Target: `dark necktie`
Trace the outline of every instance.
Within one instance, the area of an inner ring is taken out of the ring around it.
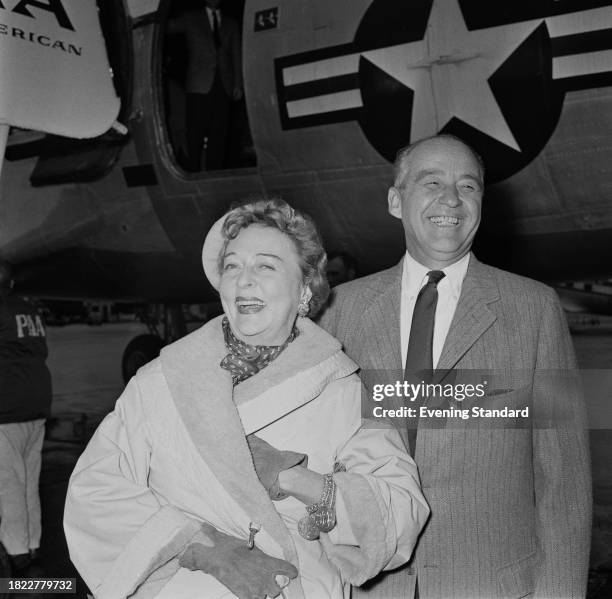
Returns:
[[[413,314],[404,375],[405,380],[418,385],[421,381],[426,383],[431,382],[433,370],[433,339],[435,314],[438,298],[437,284],[446,275],[441,271],[429,271],[428,276],[428,281],[419,292],[415,305]],[[410,403],[410,407],[417,408],[417,417],[407,419],[408,425],[408,436],[411,454],[414,458],[415,453],[418,419],[418,412],[423,398],[421,397]]]
[[[219,31],[219,25],[217,11],[213,9],[212,13],[213,27],[213,37],[216,48],[220,47],[221,43]]]

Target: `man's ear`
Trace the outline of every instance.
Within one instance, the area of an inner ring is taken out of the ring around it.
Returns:
[[[393,216],[399,219],[403,218],[402,217],[402,200],[400,190],[394,186],[389,188],[388,195],[388,212]]]

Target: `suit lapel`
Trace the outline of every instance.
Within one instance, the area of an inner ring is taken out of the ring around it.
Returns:
[[[384,370],[402,370],[402,363],[400,333],[401,283],[403,264],[403,259],[398,265],[382,273],[379,280],[381,292],[363,314],[364,330],[375,332],[364,340],[363,355],[371,358],[367,362],[372,368]]]
[[[500,297],[498,287],[492,279],[486,266],[480,263],[472,254],[457,307],[437,366],[438,370],[447,371],[455,366],[462,357],[494,322],[497,318],[489,308],[488,304],[497,301]]]
[[[200,23],[198,31],[199,36],[203,30],[205,33],[204,38],[206,39],[208,44],[214,53],[216,49],[213,37],[213,33],[212,29],[206,8],[203,10],[197,10],[196,12],[197,18]]]

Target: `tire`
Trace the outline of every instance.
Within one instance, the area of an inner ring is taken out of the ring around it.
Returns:
[[[164,345],[163,341],[159,336],[148,334],[144,334],[136,337],[129,342],[123,354],[122,361],[122,374],[124,382],[127,383],[136,373],[138,369],[157,357]]]

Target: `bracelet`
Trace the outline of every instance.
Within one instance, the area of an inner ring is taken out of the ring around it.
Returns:
[[[333,474],[329,473],[324,476],[324,482],[323,489],[320,501],[306,507],[306,515],[298,521],[298,531],[301,536],[307,540],[315,540],[319,538],[320,532],[330,532],[336,524],[335,504],[336,494],[336,485],[333,479]]]

